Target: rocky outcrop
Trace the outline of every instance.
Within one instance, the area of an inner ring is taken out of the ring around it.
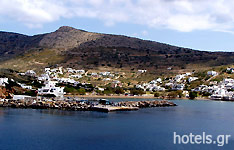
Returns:
[[[11,96],[11,92],[4,87],[0,87],[0,98],[4,98],[3,99]]]

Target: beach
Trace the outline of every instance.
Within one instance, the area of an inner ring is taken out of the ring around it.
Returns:
[[[169,100],[174,100],[172,99],[181,100],[179,99],[184,100],[192,100],[190,99],[185,97],[179,98],[169,98],[165,97],[167,98],[148,96],[130,96],[116,95],[112,96],[104,95],[66,95],[66,97],[72,97],[87,98],[92,98],[96,99],[101,98],[109,99],[113,98],[124,99],[153,99],[164,100],[162,99]],[[212,100],[207,97],[198,97],[193,100]]]

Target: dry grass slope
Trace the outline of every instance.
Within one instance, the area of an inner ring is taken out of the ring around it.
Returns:
[[[19,71],[25,71],[29,69],[34,69],[32,70],[40,71],[44,68],[48,66],[54,65],[60,63],[64,59],[56,50],[50,49],[44,49],[46,50],[36,51],[32,51],[27,53],[22,56],[18,56],[13,59],[8,60],[0,64],[0,68],[11,69]]]

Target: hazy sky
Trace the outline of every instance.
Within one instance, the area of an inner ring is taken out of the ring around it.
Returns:
[[[76,28],[94,32],[120,34],[142,38],[185,47],[202,50],[219,50],[234,51],[234,0],[0,0],[0,30],[15,32],[31,35],[40,33],[51,32],[64,25],[71,26]]]

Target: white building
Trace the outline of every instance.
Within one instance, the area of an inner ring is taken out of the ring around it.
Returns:
[[[29,89],[32,90],[32,86],[19,83],[18,83],[21,87],[25,89]]]
[[[76,73],[83,74],[85,74],[85,70],[76,70]]]
[[[31,96],[25,95],[13,95],[13,100],[25,100],[31,98]]]
[[[172,90],[183,90],[185,86],[184,84],[174,84]]]
[[[234,85],[234,79],[228,78],[224,79],[223,79],[222,83],[226,84],[231,83],[233,83]]]
[[[227,68],[227,70],[225,71],[232,73],[234,73],[234,68]]]
[[[143,83],[141,86],[140,84],[136,85],[136,88],[143,89],[145,91],[152,91],[150,92],[155,91],[165,91],[165,88],[157,85],[158,84],[154,84],[152,81],[149,83]],[[153,81],[155,81],[154,79]]]
[[[218,100],[220,100],[227,96],[227,94],[225,90],[221,88],[220,88],[214,92],[211,96],[211,99]]]
[[[59,70],[58,74],[63,74],[63,67],[59,67],[58,70]]]
[[[56,87],[56,84],[59,82],[55,81],[47,81],[45,84],[45,86],[39,89],[38,90],[38,95],[45,95],[52,94],[56,96],[57,97],[63,98],[64,94],[65,94],[64,89],[64,87]]]
[[[98,87],[99,92],[100,91],[104,91],[106,89]]]
[[[175,75],[177,76],[173,79],[177,82],[181,82],[184,77],[185,79],[185,75],[181,74],[179,75]]]
[[[98,77],[98,74],[94,72],[95,73],[91,73],[91,76],[94,77]]]
[[[146,70],[138,70],[138,73],[146,73],[148,71]]]
[[[174,84],[171,82],[167,83],[164,85],[167,87],[173,87]]]
[[[193,74],[190,72],[184,73],[188,76],[191,76]]]
[[[29,70],[25,72],[25,75],[30,76],[36,76],[36,75],[35,71],[31,70]]]
[[[159,77],[156,81],[160,83],[162,82],[162,79],[160,78]]]
[[[208,70],[207,75],[215,76],[219,74],[215,71],[209,71]]]
[[[198,77],[189,77],[188,80],[189,83],[198,79]]]
[[[56,80],[60,83],[67,83],[74,84],[76,81],[74,79],[66,78],[57,78]]]
[[[0,78],[0,86],[5,86],[5,84],[8,84],[8,78]]]
[[[112,73],[110,72],[100,72],[99,74],[102,76],[108,76]]]
[[[50,80],[50,76],[47,74],[41,74],[40,78],[39,76],[38,79],[40,81],[49,81]]]
[[[49,73],[50,72],[50,68],[45,68],[45,70],[44,68],[45,72]]]
[[[103,81],[111,81],[111,79],[109,78],[104,78]]]
[[[82,75],[78,74],[74,75],[71,75],[72,78],[78,78],[78,79],[82,78]]]
[[[187,91],[183,91],[182,93],[185,97],[189,97],[189,92]]]
[[[157,80],[153,80],[148,83],[150,84],[157,84]]]
[[[50,72],[56,73],[58,70],[57,68],[52,68],[54,69],[50,69]]]
[[[167,70],[172,70],[172,67],[168,67]]]

